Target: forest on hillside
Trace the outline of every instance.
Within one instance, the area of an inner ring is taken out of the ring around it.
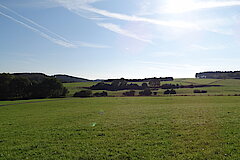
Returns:
[[[240,79],[240,71],[213,71],[209,72],[204,72],[196,73],[195,77],[197,78],[204,79],[202,78],[213,79]]]

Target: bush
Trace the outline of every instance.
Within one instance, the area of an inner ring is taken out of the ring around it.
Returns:
[[[172,89],[170,90],[168,90],[164,91],[164,94],[176,94],[176,91]]]
[[[142,96],[150,96],[152,93],[150,89],[146,89],[143,91],[139,92],[139,95]]]
[[[197,93],[207,93],[207,91],[205,90],[195,90],[192,92]]]
[[[90,90],[83,90],[79,92],[77,92],[72,96],[75,97],[91,97],[92,95],[92,91]]]
[[[108,93],[104,91],[102,92],[98,92],[93,94],[94,97],[107,97],[108,95]]]
[[[123,95],[124,96],[135,96],[135,92],[136,91],[132,90],[128,92],[124,92]]]
[[[176,84],[164,84],[160,87],[163,89],[178,89],[180,87],[179,84],[174,85]]]

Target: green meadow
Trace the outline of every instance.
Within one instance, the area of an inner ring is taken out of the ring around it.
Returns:
[[[20,101],[0,101],[0,134],[0,159],[42,159],[116,159],[165,159],[169,160],[196,159],[202,160],[209,159],[225,159],[238,160],[240,156],[240,98],[237,96],[168,96],[164,97],[116,97],[94,98],[74,98]]]

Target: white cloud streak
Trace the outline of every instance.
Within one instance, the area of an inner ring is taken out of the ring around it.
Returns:
[[[96,8],[90,5],[93,3],[97,1],[95,0],[87,0],[83,1],[73,0],[53,0],[65,8],[78,15],[81,16],[83,11],[88,12],[92,15],[94,14],[108,18],[110,18],[124,21],[135,22],[140,22],[149,24],[153,24],[158,26],[162,26],[169,27],[173,29],[180,29],[200,31],[204,31],[231,36],[232,32],[228,30],[224,29],[219,29],[219,26],[208,27],[208,24],[198,24],[200,23],[194,21],[190,22],[175,20],[169,21],[171,20],[163,20],[148,18],[143,17],[139,16],[123,14],[118,13],[110,12],[106,10]],[[166,12],[170,13],[171,11],[176,12],[183,12],[202,9],[207,8],[211,8],[231,6],[235,6],[240,5],[240,1],[213,1],[207,2],[209,1],[204,1],[184,0],[180,1],[174,0],[168,0],[165,6],[161,7],[161,11],[158,12],[161,13]]]
[[[66,8],[71,9],[74,7],[78,8],[77,7],[79,6],[91,4],[96,2],[103,1],[101,0],[49,0],[55,2],[56,2],[61,5],[65,6]]]
[[[125,36],[138,40],[149,43],[152,43],[152,41],[141,37],[139,35],[132,33],[127,30],[125,30],[121,28],[117,25],[110,23],[98,23],[98,25],[111,31]]]
[[[196,1],[184,0],[176,2],[175,0],[171,0],[167,2],[167,3],[162,9],[164,13],[181,13],[193,11],[204,9],[210,9],[223,7],[227,7],[240,6],[240,1]]]
[[[120,20],[135,22],[141,22],[153,24],[163,26],[170,27],[187,29],[191,29],[200,30],[201,28],[195,24],[182,21],[166,21],[153,19],[136,16],[132,15],[134,16],[123,14],[115,13],[100,9],[93,7],[89,5],[92,1],[88,1],[88,0],[84,2],[80,2],[75,0],[53,0],[60,4],[64,7],[73,12],[77,14],[81,13],[82,10],[89,11],[89,12],[104,16],[110,18],[112,18]]]
[[[109,12],[105,10],[103,10],[88,6],[82,6],[81,9],[82,9],[99,14],[104,16],[121,20],[136,22],[143,22],[158,25],[177,28],[195,29],[200,29],[200,27],[194,24],[181,21],[164,21],[153,19],[146,18],[135,16],[131,16],[123,14]]]
[[[93,44],[79,41],[77,41],[73,43],[76,44],[78,46],[92,48],[100,48],[98,49],[105,48],[112,48],[110,46],[98,44]]]

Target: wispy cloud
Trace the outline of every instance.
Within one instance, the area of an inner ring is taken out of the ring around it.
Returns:
[[[186,21],[185,19],[181,20],[161,20],[152,18],[148,18],[140,16],[116,13],[94,7],[90,4],[97,2],[96,0],[87,0],[83,1],[73,0],[53,0],[58,3],[65,8],[78,15],[81,16],[85,13],[85,15],[89,14],[89,18],[86,15],[85,18],[92,19],[105,20],[101,18],[108,18],[125,21],[130,22],[140,22],[144,24],[153,24],[157,26],[164,26],[173,29],[181,29],[189,31],[189,30],[196,31],[205,31],[225,35],[232,36],[234,32],[217,24],[213,25],[215,24],[210,23],[212,26],[209,27],[209,23],[199,24],[199,20],[190,20]],[[189,11],[202,9],[207,8],[211,8],[231,6],[235,6],[240,5],[240,1],[209,1],[211,2],[205,1],[201,1],[183,0],[181,1],[171,0],[166,1],[166,5],[162,2],[160,3],[161,9],[158,13],[168,12],[166,13],[177,12],[185,12]],[[151,5],[148,2],[147,5]]]
[[[66,7],[70,9],[77,8],[80,6],[85,5],[91,4],[96,2],[103,1],[101,0],[50,0],[53,1],[65,6]]]
[[[109,12],[105,10],[103,10],[88,6],[81,6],[80,9],[82,9],[98,14],[108,17],[117,19],[122,20],[136,22],[143,22],[158,25],[170,27],[179,28],[196,29],[200,30],[200,27],[192,23],[190,23],[182,21],[165,21],[153,19],[141,17],[135,16],[131,16],[123,14]]]
[[[94,3],[101,0],[87,0],[83,1],[69,0],[70,1],[62,0],[54,0],[66,8],[80,16],[86,18],[93,20],[103,20],[103,17],[97,17],[96,15],[104,16],[105,17],[118,19],[123,20],[130,20],[131,19],[130,16],[125,15],[121,14],[108,12],[103,10],[100,10],[96,8],[90,6],[91,3]],[[97,23],[98,26],[102,27],[111,31],[127,37],[128,37],[141,41],[149,43],[152,43],[152,41],[144,37],[125,29],[124,29],[117,25],[110,23]],[[85,15],[87,11],[89,15]]]
[[[51,31],[45,27],[37,23],[30,19],[23,16],[11,9],[5,6],[0,4],[0,7],[12,13],[19,18],[23,20],[21,20],[17,19],[11,16],[0,11],[0,15],[1,15],[15,22],[20,24],[29,29],[37,33],[42,37],[54,43],[64,47],[71,48],[83,47],[98,48],[109,48],[109,46],[96,44],[88,43],[79,41],[77,42],[72,42],[68,40],[60,35]]]
[[[112,48],[110,46],[98,44],[87,43],[85,42],[77,41],[73,43],[76,44],[78,46],[84,47],[95,48]]]
[[[99,9],[91,6],[90,5],[92,1],[80,2],[75,0],[53,0],[55,1],[62,5],[64,7],[77,14],[81,14],[82,10],[89,11],[87,12],[93,13],[104,16],[110,18],[126,21],[137,22],[141,22],[153,24],[163,26],[178,28],[193,29],[195,29],[200,30],[201,28],[195,24],[182,21],[166,21],[153,19],[136,16],[132,15],[122,14],[118,13],[110,12],[106,10]]]
[[[204,9],[208,9],[224,7],[240,6],[240,1],[215,1],[217,0],[211,1],[199,1],[201,0],[195,1],[186,0],[176,1],[171,0],[167,2],[165,6],[161,7],[162,11],[162,12],[167,13],[181,13],[193,11]]]
[[[125,36],[138,40],[145,42],[152,43],[152,41],[141,37],[142,36],[133,33],[127,30],[125,30],[121,28],[117,25],[110,23],[98,23],[98,25],[107,29],[111,31]]]

